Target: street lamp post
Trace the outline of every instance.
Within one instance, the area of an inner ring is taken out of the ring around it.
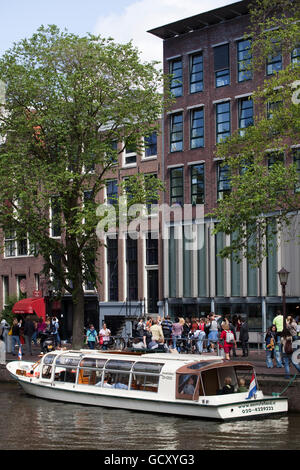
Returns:
[[[289,273],[285,268],[281,268],[281,270],[277,273],[279,277],[279,279],[282,289],[282,295],[283,313],[283,330],[285,330],[286,324],[286,287],[289,274]]]

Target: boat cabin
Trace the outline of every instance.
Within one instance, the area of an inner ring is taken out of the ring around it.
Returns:
[[[240,379],[249,380],[253,371],[253,366],[249,363],[233,362],[235,363],[221,362],[202,361],[180,367],[176,372],[176,398],[181,399],[198,401],[200,395],[202,397],[214,396],[223,393],[221,392],[226,380],[229,378],[234,392],[238,392],[239,381]]]
[[[237,391],[239,378],[249,378],[254,369],[250,363],[240,362],[226,362],[217,356],[213,357],[189,355],[149,354],[139,355],[116,355],[107,353],[89,352],[82,350],[81,352],[69,351],[60,352],[56,351],[46,354],[42,359],[39,369],[39,381],[43,383],[72,384],[77,388],[82,386],[102,389],[106,388],[127,390],[138,392],[160,393],[174,399],[198,401],[199,397],[216,396],[224,384],[225,378],[230,377],[235,392]]]

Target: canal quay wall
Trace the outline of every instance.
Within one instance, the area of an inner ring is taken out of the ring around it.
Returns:
[[[252,363],[256,371],[256,375],[259,387],[266,395],[279,394],[288,398],[289,402],[289,411],[292,412],[300,413],[300,375],[292,365],[290,365],[290,379],[285,378],[285,368],[279,368],[267,369],[265,361],[265,351],[261,350],[256,351],[251,351],[248,357],[244,358],[239,355],[232,360],[233,364],[236,361],[245,359],[251,363]],[[0,383],[7,382],[15,382],[8,372],[5,365],[0,364]],[[27,359],[26,354],[24,360],[37,361],[41,358],[37,355]],[[6,362],[18,359],[10,354],[7,354]]]

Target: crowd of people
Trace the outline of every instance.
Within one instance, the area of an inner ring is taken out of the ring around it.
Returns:
[[[43,353],[43,345],[45,340],[50,337],[53,339],[53,347],[61,347],[61,341],[59,331],[59,322],[56,316],[46,318],[45,320],[41,317],[36,317],[28,314],[25,318],[26,319],[14,317],[10,325],[4,318],[0,321],[0,338],[3,343],[3,347],[6,353],[16,356],[20,351],[23,357],[26,354],[33,356],[32,345],[40,345],[41,351]]]
[[[237,317],[231,322],[229,314],[223,318],[211,312],[209,315],[198,318],[185,318],[177,317],[173,322],[168,315],[162,319],[158,316],[157,318],[148,317],[147,320],[141,318],[138,322],[135,329],[135,337],[133,341],[133,349],[155,349],[168,350],[173,349],[179,352],[190,353],[196,352],[200,354],[204,352],[208,352],[219,353],[229,360],[231,355],[236,356],[237,338],[237,331],[239,331],[239,340],[242,346],[243,356],[248,356],[248,343],[249,339],[248,326],[246,320],[241,317]]]
[[[237,355],[237,340],[241,346],[242,354],[245,358],[249,353],[249,334],[247,320],[241,316],[235,316],[231,319],[230,315],[221,316],[211,313],[206,316],[189,318],[176,317],[173,322],[167,314],[162,320],[160,316],[138,319],[133,332],[132,348],[136,350],[146,350],[158,349],[162,351],[170,351],[174,350],[185,353],[197,353],[210,352],[221,355],[227,360]],[[59,331],[59,322],[57,317],[37,318],[29,315],[24,319],[14,318],[11,325],[4,319],[0,322],[0,362],[4,362],[5,352],[16,355],[20,349],[23,357],[25,348],[26,354],[33,355],[32,345],[40,344],[41,352],[43,351],[44,340],[51,337],[55,348],[60,347],[61,343]],[[300,366],[293,358],[293,342],[300,339],[300,322],[298,317],[288,316],[284,325],[282,312],[278,312],[265,335],[266,364],[268,368],[276,367],[285,369],[286,378],[290,376],[291,362],[300,373]],[[90,349],[100,348],[106,351],[114,340],[110,330],[104,322],[98,333],[91,323],[85,332],[85,341]]]
[[[281,312],[277,312],[277,314],[273,320],[273,324],[268,329],[265,336],[266,350],[266,364],[268,368],[274,368],[274,359],[277,368],[281,368],[284,367],[286,376],[286,378],[290,378],[290,364],[292,363],[298,372],[300,372],[300,365],[294,360],[293,355],[294,350],[293,347],[293,342],[300,340],[300,326],[299,317],[294,317],[291,315],[287,316],[284,325],[284,318]],[[296,347],[300,345],[296,345]]]

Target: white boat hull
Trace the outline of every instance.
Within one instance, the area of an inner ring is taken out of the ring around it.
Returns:
[[[192,401],[180,400],[170,397],[169,401],[161,400],[151,394],[125,390],[114,390],[83,385],[52,383],[45,381],[43,382],[34,378],[19,376],[10,371],[11,375],[18,381],[26,393],[39,398],[54,400],[75,404],[88,405],[124,409],[135,411],[160,413],[174,415],[207,419],[224,420],[242,419],[269,415],[270,416],[280,413],[286,413],[288,408],[287,398],[264,397],[261,391],[259,392],[256,399],[246,400],[245,394],[227,395],[228,403],[215,403],[221,398],[217,396],[208,397],[200,397],[198,401]]]

